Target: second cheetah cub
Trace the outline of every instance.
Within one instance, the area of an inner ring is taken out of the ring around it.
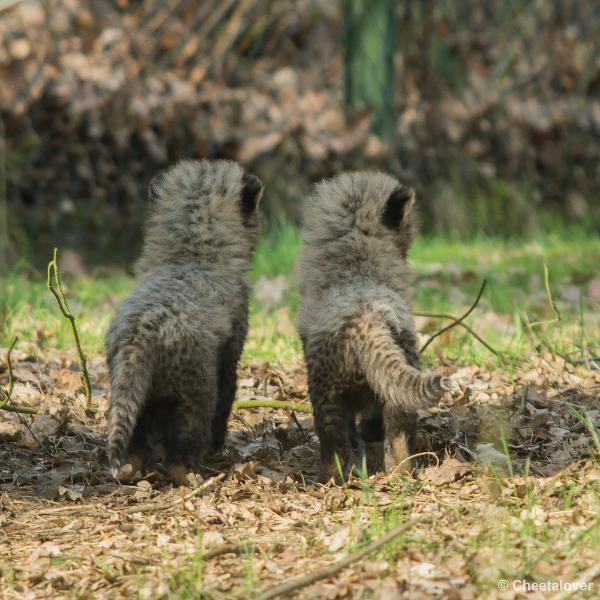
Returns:
[[[305,205],[299,272],[301,298],[298,324],[308,371],[309,395],[314,408],[315,426],[321,445],[320,481],[347,476],[363,446],[356,424],[356,414],[362,415],[361,428],[362,438],[370,431],[383,429],[385,465],[388,471],[396,467],[407,469],[416,425],[416,410],[434,406],[451,387],[450,379],[420,371],[414,323],[411,315],[410,274],[405,257],[415,232],[415,192],[392,177],[381,173],[353,172],[321,182]]]

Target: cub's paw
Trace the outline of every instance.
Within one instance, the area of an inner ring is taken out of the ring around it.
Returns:
[[[201,484],[204,480],[202,476],[196,468],[188,466],[186,463],[173,463],[168,465],[166,474],[174,485],[194,488]]]
[[[431,406],[435,406],[441,399],[445,393],[456,390],[456,383],[447,377],[435,374],[431,374],[427,376],[426,385],[426,396]]]
[[[118,452],[114,450],[110,449],[107,452],[108,464],[111,475],[114,479],[118,479],[119,474],[124,463],[124,457]]]
[[[131,455],[128,462],[126,462],[122,459],[115,458],[109,459],[110,469],[110,473],[115,480],[124,481],[130,481],[141,477],[141,471],[143,466],[143,462],[142,458],[136,455]]]
[[[175,485],[180,486],[189,486],[187,477],[191,472],[187,467],[181,464],[171,464],[168,468],[168,475],[171,480]]]
[[[447,377],[441,377],[440,386],[443,388],[444,392],[450,392],[457,391],[461,388],[456,381]]]
[[[337,461],[331,462],[321,464],[318,479],[321,484],[328,484],[332,482],[336,485],[344,485],[350,478],[356,468],[356,474],[360,473],[359,472],[357,467],[352,460],[348,460],[341,463]]]

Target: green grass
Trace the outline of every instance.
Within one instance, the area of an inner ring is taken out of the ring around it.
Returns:
[[[271,277],[275,277],[279,275],[289,276],[293,276],[295,272],[295,261],[298,250],[300,246],[300,235],[297,228],[290,225],[286,225],[281,227],[277,230],[262,236],[257,245],[253,266],[250,275],[252,279],[256,279],[261,276]]]
[[[418,278],[426,285],[417,287],[415,297],[415,304],[443,310],[451,308],[453,303],[447,294],[448,285],[457,280],[457,273],[460,273],[461,289],[470,297],[474,297],[483,277],[487,278],[489,283],[484,299],[485,306],[501,314],[510,314],[524,306],[534,309],[539,307],[527,301],[532,289],[543,289],[543,263],[546,262],[549,268],[551,285],[582,287],[593,277],[600,275],[600,238],[578,235],[576,231],[571,237],[566,234],[560,236],[542,235],[530,241],[519,241],[500,239],[482,238],[463,243],[435,238],[422,238],[417,240],[411,254],[411,260]]]
[[[175,570],[170,577],[170,590],[173,595],[172,597],[184,599],[189,598],[204,598],[204,580],[205,562],[203,557],[204,553],[202,545],[202,536],[200,532],[197,541],[197,547],[195,552],[189,558],[184,569]]]
[[[22,341],[34,342],[42,349],[75,347],[69,322],[61,315],[56,300],[47,288],[44,274],[28,270],[27,272],[16,272],[5,278],[0,294],[0,346],[7,346],[15,335]],[[76,316],[78,328],[84,349],[91,354],[101,353],[103,338],[117,303],[130,292],[133,286],[133,280],[123,274],[111,278],[97,277],[81,277],[62,284],[72,313]]]
[[[480,238],[465,242],[425,237],[418,238],[411,252],[410,260],[416,275],[414,299],[415,310],[425,312],[446,312],[459,315],[471,304],[484,278],[489,280],[483,298],[468,322],[493,345],[502,351],[504,363],[522,359],[533,342],[527,332],[527,322],[552,318],[553,312],[544,289],[543,264],[548,264],[552,291],[562,316],[562,322],[539,329],[549,335],[556,352],[571,353],[577,345],[597,349],[600,335],[597,320],[585,290],[589,281],[600,277],[600,241],[579,231],[564,231],[558,235],[540,235],[536,239],[520,241],[488,238]],[[250,278],[255,281],[262,277],[272,278],[282,275],[287,279],[287,288],[282,301],[267,311],[261,309],[256,300],[251,302],[250,333],[243,360],[271,360],[292,361],[301,358],[301,347],[294,326],[298,297],[295,281],[295,259],[300,243],[298,230],[291,226],[285,226],[260,238]],[[46,288],[45,274],[22,265],[6,277],[0,290],[0,346],[7,347],[15,334],[23,341],[35,342],[42,350],[73,347],[70,325],[60,314],[54,299]],[[130,292],[134,284],[132,278],[123,274],[107,276],[101,273],[91,277],[81,277],[65,282],[65,291],[72,311],[76,316],[84,347],[89,354],[101,354],[104,335],[118,302]],[[456,327],[443,343],[444,355],[453,362],[498,365],[499,361],[469,335]],[[441,328],[445,321],[436,319],[417,323],[428,332]],[[434,353],[427,351],[425,363],[436,360]]]

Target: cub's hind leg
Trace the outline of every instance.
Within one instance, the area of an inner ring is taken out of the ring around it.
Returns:
[[[155,468],[158,463],[163,464],[165,460],[167,443],[166,436],[169,430],[169,424],[173,418],[173,407],[176,403],[171,396],[157,396],[151,392],[147,402],[140,415],[130,445],[130,461],[135,471],[138,463],[145,469]]]
[[[379,406],[375,406],[364,412],[361,416],[359,427],[359,432],[362,439],[365,443],[382,442],[384,438],[384,425],[382,408]]]
[[[333,478],[338,482],[346,480],[353,465],[354,453],[352,447],[352,442],[348,424],[347,412],[333,392],[315,392],[316,400],[314,407],[315,428],[320,442],[320,460],[319,481],[324,483]]]
[[[396,407],[391,406],[387,406],[383,408],[384,436],[384,462],[386,471],[389,472],[395,470],[402,472],[409,472],[411,468],[411,462],[409,457],[414,453],[415,441],[415,436],[417,421],[417,414],[412,411],[404,411]]]
[[[410,472],[412,466],[411,455],[415,453],[416,431],[418,417],[416,412],[411,410],[404,410],[390,406],[382,410],[384,437],[384,463],[386,471]],[[403,352],[408,364],[416,369],[420,369],[420,358],[414,333],[408,330],[404,330],[399,333],[393,326],[389,326],[395,343]]]
[[[242,349],[243,341],[245,335],[232,336],[222,347],[219,353],[218,378],[218,395],[217,402],[211,428],[212,432],[211,451],[220,451],[223,447],[227,432],[227,425],[232,405],[235,399],[235,395],[237,386],[237,366]]]
[[[176,392],[173,396],[175,400],[166,433],[166,449],[168,470],[179,474],[185,472],[200,472],[204,466],[204,459],[211,446],[211,426],[217,401],[217,380],[216,373],[210,369],[204,368],[197,368],[185,375],[180,375]]]
[[[344,405],[340,396],[330,382],[328,374],[320,369],[309,370],[309,392],[314,411],[315,428],[320,442],[320,451],[321,457],[319,475],[319,480],[324,483],[333,478],[338,482],[347,478],[353,463],[352,434],[350,430],[348,408]]]
[[[366,463],[367,455],[365,440],[363,436],[363,427],[364,415],[368,407],[372,405],[374,401],[374,396],[368,387],[362,383],[347,385],[341,393],[341,400],[347,413],[348,427],[352,449],[354,453],[354,463],[360,472]],[[356,415],[361,412],[360,427],[357,427],[357,420]]]
[[[348,427],[350,442],[353,454],[354,464],[360,469],[362,469],[363,464],[366,460],[366,447],[357,427],[356,420],[356,416],[353,411],[350,411],[347,418],[348,420]]]
[[[133,469],[133,473],[143,468],[145,469],[150,468],[153,461],[153,454],[150,441],[157,420],[154,414],[155,410],[150,397],[141,412],[130,441],[128,455],[128,461],[131,465]]]

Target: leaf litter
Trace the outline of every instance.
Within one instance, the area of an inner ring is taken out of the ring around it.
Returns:
[[[567,540],[583,534],[595,524],[600,476],[588,424],[600,429],[600,371],[568,364],[561,358],[547,353],[533,354],[511,373],[474,366],[438,368],[456,381],[459,389],[436,410],[419,413],[419,468],[412,477],[381,473],[382,444],[368,445],[369,474],[351,479],[345,487],[317,484],[318,444],[311,416],[278,409],[243,409],[231,416],[226,451],[211,462],[208,479],[189,477],[187,486],[174,487],[156,471],[131,473],[130,479],[117,484],[110,478],[104,459],[105,415],[108,404],[108,375],[101,357],[88,361],[93,390],[92,409],[86,410],[73,352],[53,352],[49,358],[37,358],[17,349],[13,352],[15,402],[38,409],[36,416],[0,412],[0,546],[3,559],[0,582],[4,597],[35,598],[80,595],[151,598],[203,593],[206,597],[247,597],[332,562],[380,536],[395,524],[416,515],[424,518],[406,537],[335,575],[297,592],[299,598],[476,597],[495,576],[525,567],[508,552],[503,563],[490,551],[494,518],[514,537],[523,523],[542,531],[551,526],[563,528]],[[276,366],[260,363],[240,367],[238,401],[262,399],[308,402],[305,369],[296,365]],[[566,578],[596,563],[594,553],[580,548],[574,558],[566,550],[551,557],[544,555],[531,567],[532,578],[560,572]],[[6,364],[0,361],[0,386],[7,382]],[[473,539],[486,540],[468,549]]]

